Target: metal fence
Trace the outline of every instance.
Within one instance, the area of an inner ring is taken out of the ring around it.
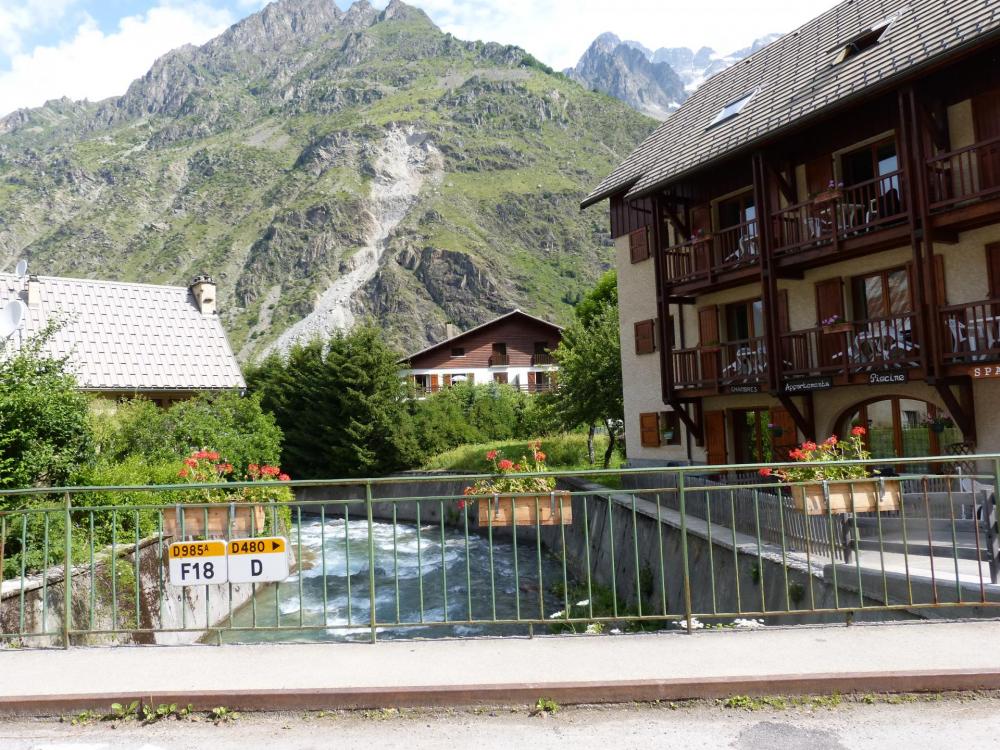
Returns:
[[[684,466],[516,475],[550,481],[553,488],[520,495],[468,495],[464,488],[487,476],[420,475],[374,479],[291,482],[298,500],[256,504],[177,502],[179,491],[235,489],[239,484],[8,490],[0,492],[0,646],[307,639],[319,640],[522,634],[636,629],[758,626],[758,621],[788,623],[922,617],[934,610],[956,616],[992,616],[999,605],[996,501],[1000,455],[970,457],[984,472],[930,475],[907,471],[934,466],[935,459],[854,462],[844,465],[891,468],[899,475],[806,485],[787,484],[757,475],[758,466]],[[180,587],[171,582],[167,550],[174,542],[276,536],[288,538],[289,575],[271,583],[225,581]]]

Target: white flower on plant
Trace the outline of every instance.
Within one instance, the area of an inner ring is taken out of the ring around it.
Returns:
[[[559,611],[554,613],[549,616],[549,619],[556,619],[561,618],[565,616],[565,611]]]
[[[577,602],[575,606],[582,607],[588,606],[590,603],[590,599],[586,599],[581,601]]]

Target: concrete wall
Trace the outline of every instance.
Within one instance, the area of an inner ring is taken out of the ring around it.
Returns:
[[[127,631],[119,634],[72,636],[73,645],[99,645],[147,643],[168,644],[193,643],[203,638],[207,627],[225,623],[230,613],[250,600],[253,586],[245,584],[187,587],[172,587],[166,580],[165,546],[161,563],[161,552],[156,538],[141,541],[137,558],[134,545],[119,545],[115,568],[117,611],[113,602],[111,560],[108,553],[98,553],[93,576],[89,564],[76,566],[71,573],[73,629]],[[26,580],[23,591],[19,581],[5,581],[0,594],[0,633],[31,633],[24,637],[11,636],[26,646],[61,645],[65,598],[64,575],[61,565]],[[139,580],[138,617],[136,611],[135,572],[138,568]],[[136,632],[145,629],[184,631],[151,633]]]

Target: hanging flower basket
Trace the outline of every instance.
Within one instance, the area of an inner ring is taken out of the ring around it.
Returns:
[[[799,485],[792,487],[792,496],[795,509],[807,515],[819,515],[851,513],[886,512],[900,511],[901,504],[900,481],[887,479],[855,482],[828,482],[829,503],[822,483],[806,485]]]
[[[557,491],[546,495],[514,496],[480,499],[478,503],[478,523],[481,527],[553,525],[568,525],[572,523],[572,499],[569,492]]]
[[[491,527],[521,525],[567,525],[572,523],[571,495],[567,491],[555,491],[555,478],[551,476],[516,476],[520,474],[547,472],[546,455],[542,452],[540,441],[533,441],[527,445],[531,453],[531,458],[524,456],[518,463],[502,457],[500,449],[486,452],[486,458],[495,471],[494,475],[465,488],[465,495],[477,497],[478,522],[480,526]],[[466,501],[460,500],[459,507],[464,510]]]

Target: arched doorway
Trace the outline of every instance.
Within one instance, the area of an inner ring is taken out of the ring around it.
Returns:
[[[901,458],[943,455],[948,455],[950,447],[963,441],[962,431],[953,424],[944,410],[932,403],[904,396],[889,396],[866,400],[846,410],[836,424],[837,434],[848,435],[852,427],[859,425],[866,428],[865,443],[873,458]]]

